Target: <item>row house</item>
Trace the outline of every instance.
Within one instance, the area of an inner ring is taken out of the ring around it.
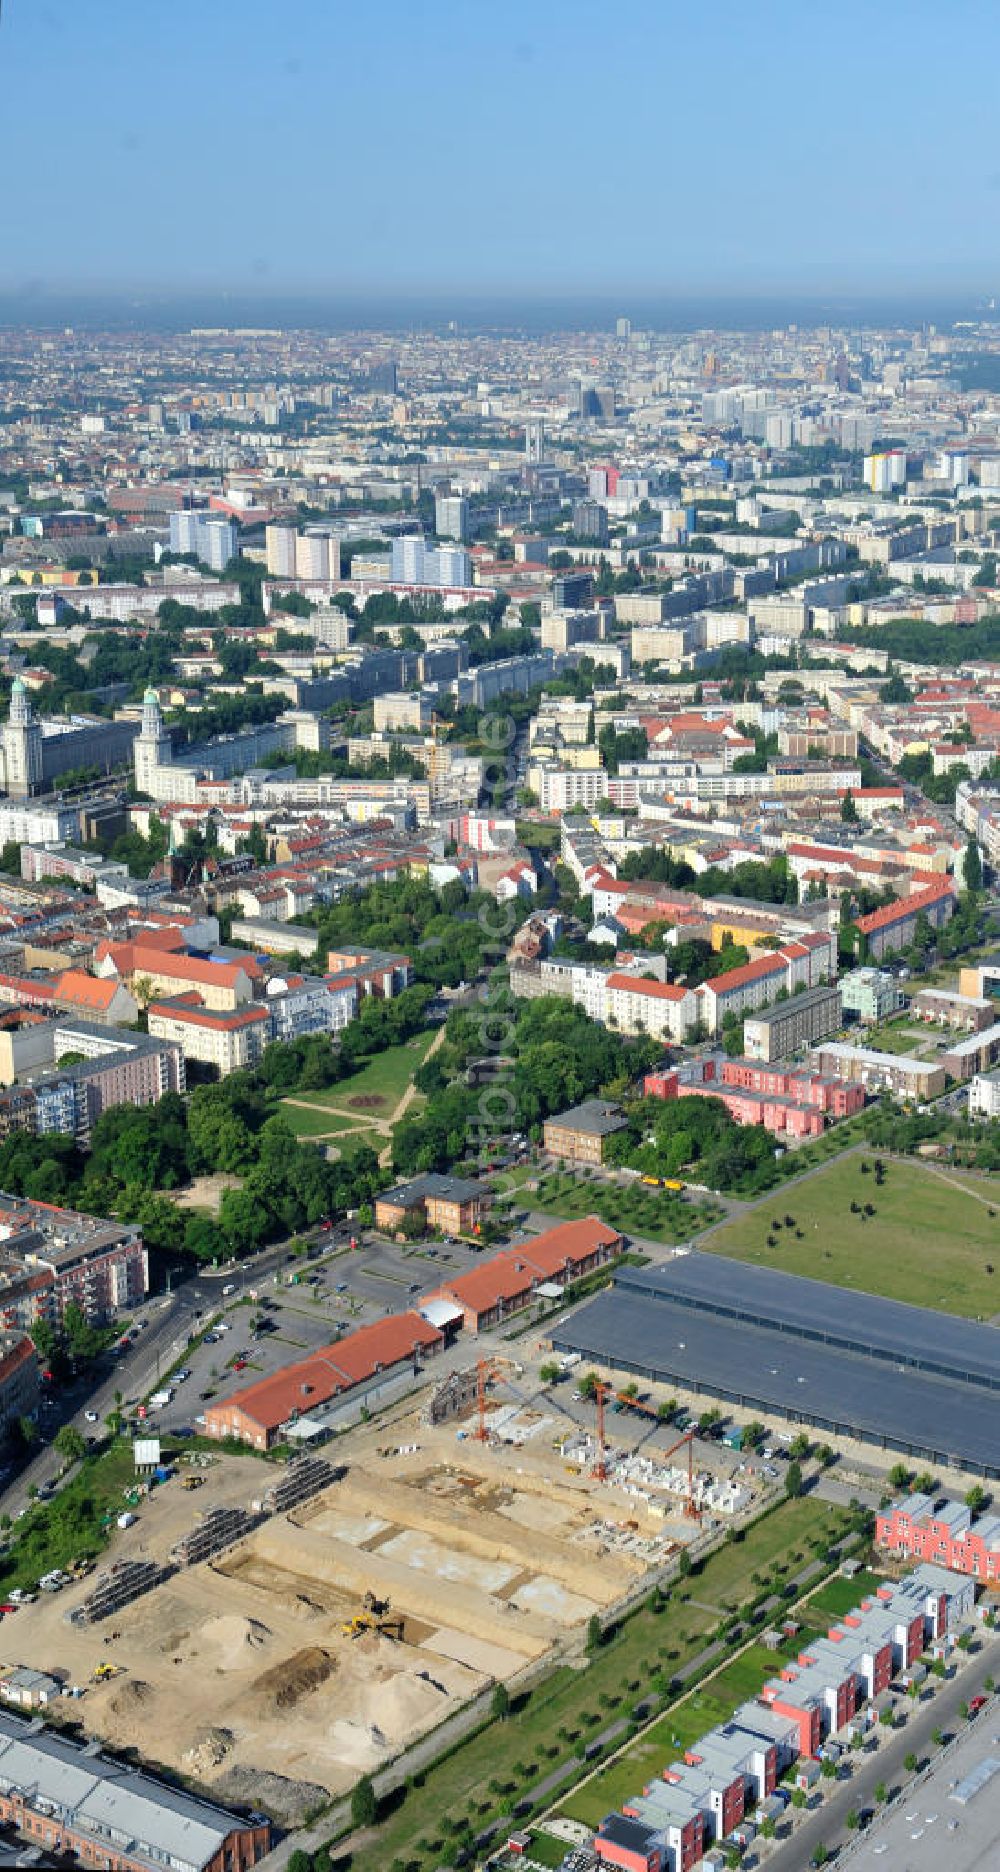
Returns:
[[[956,895],[954,879],[940,878],[907,897],[857,919],[856,926],[866,944],[868,953],[875,959],[905,948],[913,941],[918,919],[923,913],[933,929],[939,929],[947,923],[955,909]]]
[[[976,1517],[966,1503],[952,1499],[938,1500],[926,1494],[904,1497],[879,1512],[876,1518],[876,1545],[900,1557],[922,1560],[982,1582],[1000,1582],[1000,1516],[993,1514]]]
[[[593,1842],[599,1863],[622,1872],[690,1872],[712,1844],[733,1839],[749,1806],[767,1799],[799,1757],[815,1758],[826,1735],[845,1729],[862,1706],[881,1696],[897,1673],[911,1668],[927,1645],[939,1643],[972,1613],[972,1583],[952,1589],[952,1582],[939,1568],[923,1565],[898,1583],[886,1583],[785,1666],[763,1687],[760,1700],[743,1703],[728,1721],[707,1732],[637,1794],[603,1819]]]

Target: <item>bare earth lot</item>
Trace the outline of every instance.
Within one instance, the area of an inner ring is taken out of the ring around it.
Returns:
[[[211,1789],[237,1772],[275,1774],[336,1795],[496,1678],[510,1677],[619,1595],[672,1545],[672,1531],[626,1494],[566,1470],[554,1446],[560,1426],[534,1412],[522,1446],[495,1448],[457,1439],[455,1425],[429,1430],[414,1411],[392,1427],[361,1433],[344,1478],[291,1514],[271,1520],[215,1562],[182,1571],[102,1625],[79,1629],[65,1618],[93,1584],[86,1581],[21,1611],[4,1625],[6,1660],[48,1669],[87,1689],[82,1700],[63,1707],[89,1731],[120,1747],[139,1746],[144,1755]],[[184,1492],[175,1478],[142,1504],[137,1526],[117,1536],[111,1554],[164,1556],[200,1510],[223,1501],[251,1502],[272,1476],[254,1459],[223,1456],[197,1494]],[[368,1591],[403,1619],[402,1637],[346,1631]],[[122,1666],[122,1675],[97,1687],[89,1679],[101,1661]]]

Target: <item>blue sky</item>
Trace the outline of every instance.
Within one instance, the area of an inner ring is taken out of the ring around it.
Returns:
[[[267,0],[3,0],[0,57],[4,162],[0,287],[233,287],[277,291],[530,293],[996,291],[1000,164],[994,125],[1000,11],[991,0],[802,2],[634,0],[616,6],[587,0]]]

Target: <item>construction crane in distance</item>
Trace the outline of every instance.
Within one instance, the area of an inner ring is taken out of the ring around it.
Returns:
[[[686,1443],[688,1451],[688,1484],[683,1511],[686,1518],[700,1522],[702,1513],[695,1500],[693,1468],[693,1444],[696,1431],[691,1427],[658,1458],[664,1462]]]
[[[482,1443],[488,1442],[490,1433],[486,1423],[486,1393],[488,1384],[501,1375],[498,1363],[493,1359],[482,1357],[477,1360],[477,1424],[472,1433],[474,1439]]]
[[[594,1395],[597,1412],[597,1454],[595,1463],[591,1473],[594,1478],[603,1481],[607,1480],[607,1470],[605,1428],[605,1405],[613,1390],[612,1384],[597,1379],[594,1390]]]
[[[621,1403],[645,1415],[656,1416],[655,1407],[646,1406],[628,1393],[617,1392],[609,1382],[597,1379],[593,1393],[597,1414],[597,1455],[591,1474],[596,1479],[606,1482],[608,1475],[605,1430],[605,1407],[609,1398],[617,1398]],[[701,1522],[701,1512],[695,1501],[693,1463],[693,1443],[696,1432],[692,1426],[657,1459],[664,1463],[686,1443],[688,1451],[688,1482],[683,1511],[685,1518]]]

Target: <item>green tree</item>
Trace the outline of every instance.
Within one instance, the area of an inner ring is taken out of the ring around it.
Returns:
[[[963,865],[965,888],[972,893],[977,893],[983,889],[983,873],[980,851],[975,837],[970,836],[965,851]]]
[[[497,1682],[494,1687],[491,1700],[491,1713],[494,1719],[504,1721],[510,1712],[510,1697],[506,1687],[502,1682]]]
[[[59,1429],[54,1439],[54,1447],[68,1462],[81,1460],[86,1453],[86,1441],[80,1431],[72,1425],[66,1424]]]
[[[587,1629],[586,1644],[589,1651],[599,1650],[603,1642],[603,1631],[600,1618],[595,1612],[589,1619]]]
[[[802,1491],[802,1473],[801,1466],[795,1459],[788,1463],[785,1474],[785,1495],[790,1498],[799,1496]]]
[[[351,1796],[351,1816],[353,1826],[357,1829],[373,1826],[377,1817],[378,1805],[372,1781],[369,1776],[363,1776],[354,1786]]]
[[[50,1363],[59,1342],[57,1331],[51,1323],[43,1318],[32,1323],[30,1334],[40,1359],[46,1363]]]
[[[860,816],[849,787],[845,793],[841,806],[840,813],[842,821],[849,824],[857,824]]]

